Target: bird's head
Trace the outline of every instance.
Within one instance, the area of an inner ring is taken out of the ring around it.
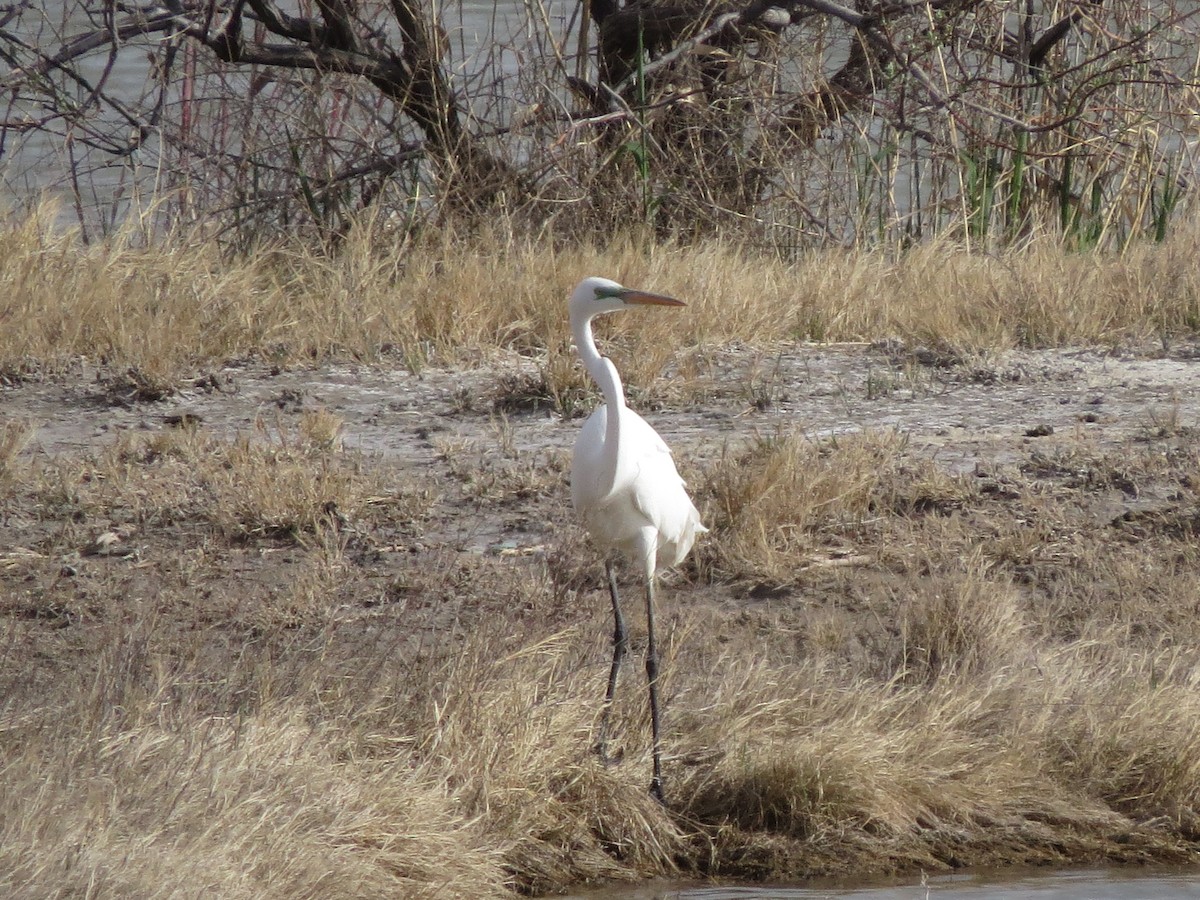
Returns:
[[[572,293],[569,303],[570,316],[573,321],[585,320],[599,314],[617,311],[636,305],[665,306],[679,307],[685,305],[682,301],[666,296],[625,287],[609,279],[598,277],[590,277],[580,282]]]

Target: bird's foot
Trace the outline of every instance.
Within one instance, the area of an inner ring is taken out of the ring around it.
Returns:
[[[661,778],[656,776],[652,779],[649,790],[650,794],[660,803],[658,804],[665,806],[665,800]]]

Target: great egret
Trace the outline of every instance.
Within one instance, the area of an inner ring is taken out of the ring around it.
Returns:
[[[606,402],[590,415],[574,445],[571,470],[572,503],[589,533],[607,554],[605,565],[614,618],[613,654],[597,748],[603,757],[606,752],[607,726],[621,663],[629,644],[617,588],[611,552],[618,551],[642,569],[646,585],[647,641],[646,664],[652,725],[653,775],[650,791],[659,801],[663,799],[657,651],[654,622],[655,576],[658,568],[676,566],[684,560],[698,535],[706,531],[676,469],[668,446],[644,419],[626,406],[622,385],[614,364],[598,352],[590,324],[594,317],[640,305],[683,307],[683,302],[666,296],[630,289],[606,278],[591,277],[578,284],[569,301],[570,322],[577,351],[586,369],[602,391]]]

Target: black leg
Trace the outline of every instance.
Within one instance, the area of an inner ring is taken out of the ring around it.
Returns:
[[[609,762],[607,750],[608,726],[621,664],[628,649],[628,638],[624,619],[620,606],[615,569],[612,560],[606,560],[605,566],[614,617],[613,656],[608,681],[604,705],[599,726],[599,734],[595,749],[605,762]]]
[[[650,787],[651,794],[660,802],[664,802],[661,756],[660,716],[658,694],[658,658],[655,633],[654,608],[654,577],[652,573],[647,580],[647,592],[646,597],[648,638],[645,664],[648,682],[652,732],[653,775]]]

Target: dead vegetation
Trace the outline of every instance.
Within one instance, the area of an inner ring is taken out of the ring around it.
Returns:
[[[499,263],[425,247],[376,280],[366,236],[341,259],[279,254],[251,265],[200,247],[172,252],[86,247],[27,223],[10,226],[0,281],[20,288],[0,336],[0,360],[13,381],[79,379],[88,403],[112,404],[103,379],[134,371],[199,390],[237,390],[209,371],[227,360],[259,355],[265,368],[335,357],[421,371],[438,364],[484,367],[497,347],[535,359],[455,386],[416,429],[424,454],[420,467],[348,448],[338,414],[285,392],[236,436],[182,413],[53,456],[38,448],[36,422],[4,418],[0,435],[0,894],[164,897],[192,891],[230,897],[499,896],[671,873],[771,879],[1021,863],[1196,861],[1200,791],[1196,510],[1200,505],[1200,456],[1180,411],[1151,409],[1118,447],[1082,431],[1013,441],[1010,462],[955,470],[892,428],[819,436],[779,427],[727,446],[682,444],[680,464],[713,531],[662,595],[668,806],[646,794],[650,752],[643,691],[620,690],[611,738],[620,762],[607,768],[590,752],[608,661],[609,625],[599,562],[570,518],[563,451],[517,441],[513,421],[547,422],[589,402],[568,354],[561,296],[575,276],[600,270],[692,300],[686,316],[615,322],[606,336],[643,405],[723,403],[741,417],[782,406],[795,389],[770,342],[807,338],[902,339],[911,354],[852,390],[895,401],[952,383],[983,385],[1034,376],[987,362],[1012,344],[1182,339],[1196,323],[1195,265],[1172,242],[1114,257],[1072,256],[1042,247],[994,258],[929,247],[903,257],[820,253],[789,267],[715,246],[700,249],[512,250]],[[743,371],[726,369],[721,347],[736,341],[760,347]]]
[[[225,896],[487,896],[667,873],[774,878],[1025,862],[1192,860],[1200,779],[1194,586],[1200,563],[1190,532],[1145,530],[1094,515],[1097,483],[1167,498],[1160,517],[1195,508],[1200,462],[1185,441],[1132,443],[1118,455],[1079,444],[1051,465],[1035,450],[1003,473],[948,475],[890,432],[816,440],[782,432],[706,464],[692,482],[714,530],[693,568],[666,590],[669,807],[661,809],[644,790],[649,761],[643,692],[620,692],[614,738],[622,761],[606,768],[589,751],[600,705],[607,629],[597,562],[570,522],[558,463],[528,456],[481,410],[482,433],[499,452],[442,444],[434,474],[416,483],[336,444],[337,423],[326,412],[230,441],[196,426],[122,436],[86,457],[16,457],[2,495],[4,601],[0,743],[6,774],[0,794],[0,884],[9,896],[51,896],[84,889],[137,897],[175,896],[181,879]],[[453,549],[474,518],[513,514],[536,520],[546,551],[475,554]]]
[[[430,366],[482,364],[498,347],[540,360],[538,383],[515,385],[495,402],[500,410],[545,402],[567,411],[576,408],[584,383],[572,357],[561,298],[583,276],[601,273],[687,299],[687,315],[605,323],[602,336],[633,390],[666,389],[658,377],[688,347],[698,353],[684,369],[703,370],[704,351],[733,341],[763,347],[780,340],[850,341],[894,338],[953,362],[1003,348],[1158,342],[1167,347],[1200,326],[1200,286],[1192,252],[1198,226],[1180,227],[1162,244],[1132,246],[1121,255],[1069,252],[1050,240],[994,255],[971,254],[947,242],[935,242],[895,257],[879,252],[814,251],[789,264],[716,242],[689,249],[645,243],[637,234],[614,240],[604,248],[506,242],[499,237],[443,235],[396,255],[387,231],[367,220],[351,232],[337,254],[327,255],[287,243],[243,257],[224,257],[213,242],[144,249],[117,240],[87,247],[53,228],[53,207],[28,218],[8,220],[0,232],[0,295],[9,298],[0,335],[0,381],[14,382],[81,366],[99,368],[110,403],[155,400],[224,361],[257,357],[282,366],[331,358],[384,362],[418,371]]]
[[[1123,249],[1140,239],[1164,240],[1194,203],[1197,9],[1169,0],[1152,20],[1137,0],[1117,0],[1093,11],[966,0],[932,9],[902,2],[869,10],[815,0],[614,0],[558,5],[531,0],[483,8],[408,0],[336,0],[282,11],[265,0],[226,0],[118,11],[100,22],[89,0],[66,0],[49,15],[36,4],[14,5],[0,39],[0,78],[13,107],[3,123],[4,183],[16,195],[37,184],[65,198],[86,237],[106,237],[128,223],[146,233],[199,226],[244,249],[260,245],[264,235],[301,233],[334,247],[363,215],[378,215],[398,244],[456,221],[471,229],[496,224],[520,236],[602,242],[632,221],[661,239],[697,242],[722,234],[789,256],[812,244],[905,247],[948,236],[981,248],[1019,245],[1048,233],[1076,248]]]

